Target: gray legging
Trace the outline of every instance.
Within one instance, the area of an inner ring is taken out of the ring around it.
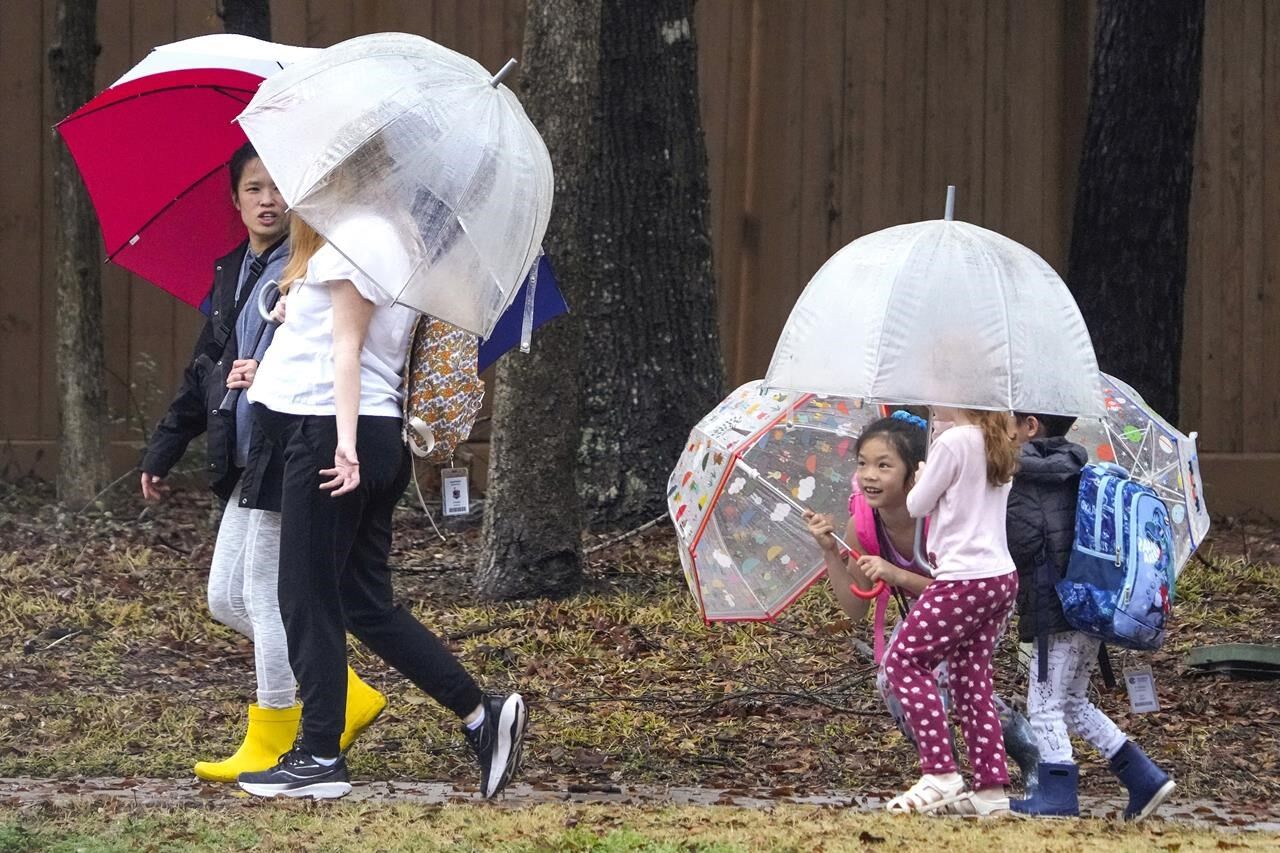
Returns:
[[[278,601],[279,548],[281,523],[279,513],[240,507],[241,489],[238,485],[229,500],[220,524],[213,556],[208,587],[208,603],[214,618],[252,640],[255,655],[258,705],[265,708],[290,708],[296,701],[295,679],[289,662],[286,636]]]

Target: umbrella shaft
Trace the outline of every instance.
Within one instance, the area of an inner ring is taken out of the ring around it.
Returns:
[[[811,510],[797,501],[788,494],[760,475],[754,468],[739,460],[737,464],[753,479],[797,511],[803,513]],[[843,549],[857,554],[857,550],[852,548],[833,530],[830,535]]]

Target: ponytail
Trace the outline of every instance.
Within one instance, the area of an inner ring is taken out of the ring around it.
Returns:
[[[1018,467],[1018,452],[1017,447],[1009,431],[1009,415],[1004,412],[977,410],[965,410],[971,422],[982,430],[984,441],[988,483],[993,487],[1003,486],[1011,480]]]

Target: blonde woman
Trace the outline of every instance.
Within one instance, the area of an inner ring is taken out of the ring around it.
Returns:
[[[328,798],[344,796],[352,787],[338,741],[344,725],[346,630],[461,719],[465,735],[480,762],[482,796],[492,797],[506,785],[518,763],[527,715],[521,695],[486,696],[446,646],[407,610],[394,603],[388,559],[394,510],[412,472],[401,428],[403,370],[416,316],[412,310],[397,304],[296,214],[291,223],[292,257],[282,277],[288,292],[288,314],[249,391],[259,425],[284,455],[279,599],[293,668],[304,704],[300,739],[273,769],[240,775],[239,785],[253,795]],[[343,240],[368,240],[384,246],[389,224],[372,216],[350,220],[342,227]]]

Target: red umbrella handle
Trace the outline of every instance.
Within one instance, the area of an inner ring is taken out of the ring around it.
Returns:
[[[886,584],[881,580],[877,580],[870,590],[863,590],[858,586],[851,584],[850,587],[851,592],[858,598],[866,600],[872,600],[878,597],[884,591]],[[842,558],[847,559],[849,556],[859,560],[863,555],[851,548],[847,548],[841,554]]]
[[[878,597],[885,589],[885,582],[878,579],[870,590],[864,590],[855,585],[850,585],[851,592],[857,597],[866,600],[872,600]]]

